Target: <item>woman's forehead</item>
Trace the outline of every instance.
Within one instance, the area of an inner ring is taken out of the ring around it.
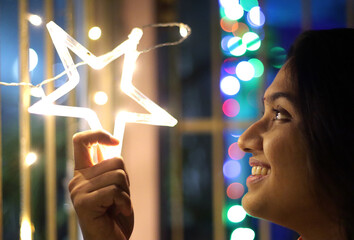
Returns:
[[[291,95],[294,97],[296,96],[296,92],[295,89],[294,84],[292,84],[289,78],[287,69],[283,66],[279,71],[272,83],[267,89],[265,92],[264,97],[265,99],[277,92],[283,92],[288,94],[286,95]]]

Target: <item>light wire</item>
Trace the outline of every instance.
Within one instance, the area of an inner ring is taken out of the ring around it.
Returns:
[[[182,42],[190,36],[191,32],[191,28],[187,25],[182,23],[177,22],[174,22],[170,23],[163,23],[151,24],[145,25],[141,27],[142,29],[147,28],[171,27],[175,27],[184,28],[187,32],[186,36],[183,36],[178,40],[171,42],[164,43],[158,44],[152,47],[148,48],[138,51],[138,53],[146,53],[161,47],[172,46],[181,44]],[[87,62],[83,61],[74,65],[72,68],[65,70],[52,78],[46,79],[44,80],[40,83],[36,85],[31,84],[33,83],[20,82],[16,83],[17,82],[0,82],[0,85],[7,86],[27,86],[33,88],[39,88],[46,84],[47,84],[56,80],[63,76],[68,72],[74,68],[76,68],[83,65],[87,65]]]

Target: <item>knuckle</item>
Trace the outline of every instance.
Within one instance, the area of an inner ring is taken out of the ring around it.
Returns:
[[[79,175],[74,175],[74,177],[69,181],[68,186],[69,192],[72,192],[75,187],[80,183],[80,179]]]
[[[111,159],[111,162],[114,168],[117,169],[121,169],[123,168],[124,170],[124,163],[122,159],[123,158],[114,157],[116,158]]]
[[[109,188],[109,192],[111,196],[115,196],[119,194],[119,190],[117,186],[115,185],[111,185]]]
[[[81,210],[79,209],[85,208],[85,202],[83,198],[82,197],[79,197],[72,199],[73,205],[76,210]]]
[[[115,177],[116,178],[118,183],[123,182],[125,182],[126,178],[126,174],[124,170],[122,169],[118,169],[114,171]]]
[[[68,184],[68,189],[70,193],[71,193],[75,186],[75,180],[73,177],[73,180],[72,178]]]
[[[72,140],[74,144],[76,144],[80,142],[84,134],[83,132],[77,132],[79,133],[75,133],[73,136]]]

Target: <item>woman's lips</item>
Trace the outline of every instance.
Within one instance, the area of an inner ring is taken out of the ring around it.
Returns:
[[[262,162],[254,158],[250,158],[249,163],[251,167],[252,165],[252,175],[251,175],[248,177],[246,182],[247,186],[257,183],[263,180],[269,176],[271,172],[271,169],[269,164]]]
[[[269,175],[250,175],[247,179],[246,181],[246,185],[249,187],[251,185],[259,182],[269,177]]]

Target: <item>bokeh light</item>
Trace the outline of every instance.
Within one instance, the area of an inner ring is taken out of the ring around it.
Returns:
[[[228,48],[231,54],[235,56],[239,56],[243,55],[246,51],[246,49],[247,49],[245,44],[243,44],[242,39],[239,37],[232,37],[228,42]]]
[[[261,77],[263,75],[264,71],[264,66],[262,62],[259,59],[253,58],[247,61],[250,63],[251,63],[254,68],[255,71],[254,76],[255,77]]]
[[[220,25],[222,29],[226,32],[231,32],[234,30],[232,29],[237,29],[238,27],[238,22],[234,20],[231,20],[225,17],[220,20]]]
[[[228,43],[231,38],[233,38],[233,36],[227,35],[228,36],[224,36],[221,41],[221,47],[224,52],[229,52]]]
[[[42,18],[38,15],[34,14],[30,14],[28,18],[29,22],[33,25],[36,26],[40,26],[42,23]]]
[[[231,199],[238,199],[242,197],[244,193],[244,187],[241,183],[235,182],[229,185],[227,189],[227,196]]]
[[[225,59],[222,65],[223,70],[229,74],[234,75],[236,74],[235,64],[236,65],[237,58],[228,58],[226,59]]]
[[[35,50],[31,48],[29,50],[29,71],[33,71],[36,67],[38,63],[38,56]]]
[[[250,25],[257,28],[263,26],[265,22],[265,17],[259,6],[255,6],[257,7],[254,7],[249,11],[247,15],[247,19]]]
[[[234,99],[227,99],[223,104],[222,109],[224,114],[229,117],[234,117],[238,114],[240,110],[240,106],[238,102]]]
[[[234,29],[233,30],[232,32],[234,36],[239,37],[243,36],[245,33],[249,32],[249,28],[245,23],[239,22],[238,25],[238,27]]]
[[[249,11],[253,8],[259,5],[257,0],[240,0],[240,4],[243,8],[244,10],[248,12]]]
[[[228,8],[228,7],[233,5],[235,4],[239,4],[239,0],[219,0],[220,5],[224,8]]]
[[[91,40],[97,40],[101,37],[101,33],[102,33],[100,28],[96,26],[94,27],[93,27],[89,30],[88,35]]]
[[[243,207],[239,205],[235,205],[231,207],[230,207],[227,213],[228,220],[232,222],[237,223],[243,221],[245,218],[247,213],[246,212],[243,208]]]
[[[25,159],[25,162],[27,166],[30,166],[36,162],[38,157],[37,156],[34,152],[29,152],[31,153],[28,153]]]
[[[247,50],[251,51],[255,51],[259,49],[261,45],[261,41],[259,37],[256,33],[252,32],[246,32],[242,37],[242,41],[246,46]]]
[[[238,20],[243,16],[244,12],[244,11],[241,5],[236,3],[230,5],[224,9],[225,15],[228,18],[232,20]]]
[[[237,142],[233,143],[229,146],[228,152],[229,156],[229,157],[235,160],[239,160],[243,158],[245,156],[245,152],[242,151],[239,147]]]
[[[240,89],[240,85],[239,81],[236,77],[232,76],[228,76],[224,78],[220,81],[220,88],[223,93],[227,95],[234,95],[238,93]]]
[[[225,162],[223,166],[223,172],[225,177],[230,178],[234,178],[238,177],[241,171],[241,166],[239,162],[235,160],[229,160]]]
[[[230,240],[254,240],[255,236],[255,232],[252,229],[248,228],[237,228],[232,232]]]
[[[244,81],[248,81],[252,79],[255,75],[255,70],[252,64],[246,61],[240,61],[236,67],[236,74],[238,78],[239,79]]]
[[[284,48],[280,47],[273,47],[270,51],[270,62],[273,67],[277,68],[281,68],[282,66],[285,62],[287,54]]]

